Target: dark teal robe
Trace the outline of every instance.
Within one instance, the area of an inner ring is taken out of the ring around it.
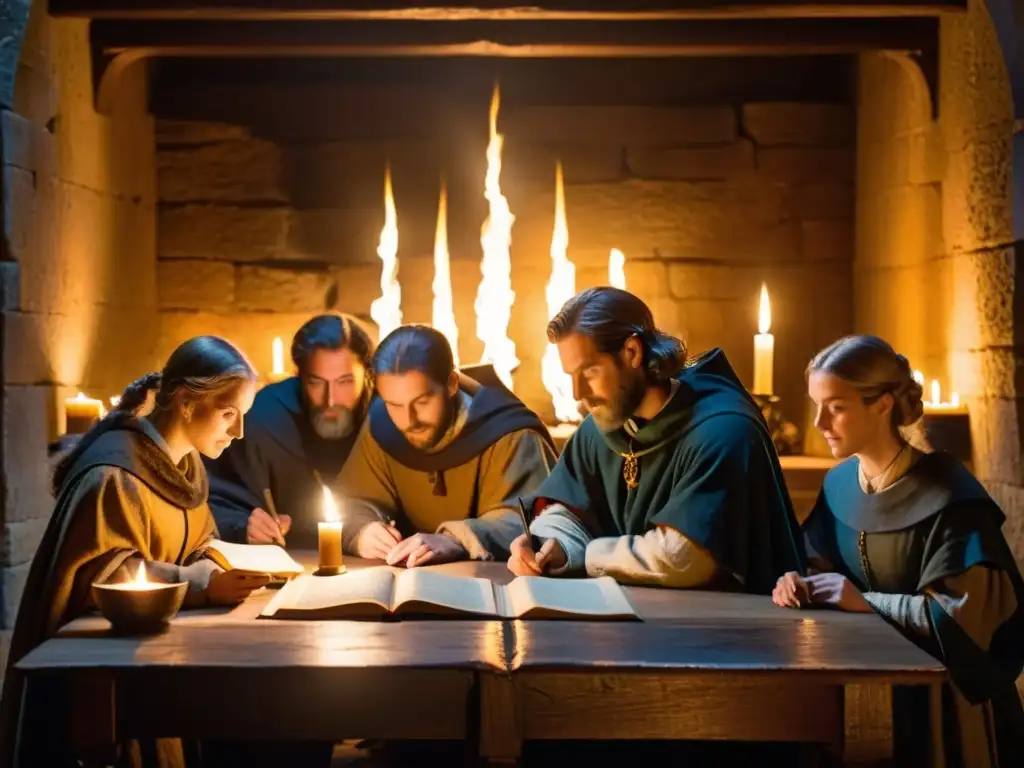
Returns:
[[[736,577],[748,593],[770,594],[778,578],[788,571],[804,572],[803,543],[776,452],[758,407],[743,388],[721,349],[715,349],[690,362],[678,378],[680,388],[658,415],[640,427],[633,438],[622,428],[604,434],[589,415],[566,445],[555,469],[533,497],[526,500],[531,511],[539,499],[562,503],[576,513],[593,536],[643,535],[658,525],[672,527],[710,552],[721,570]],[[624,453],[640,454],[638,486],[628,490],[623,474]]]
[[[947,665],[954,685],[971,704],[991,703],[1001,766],[1024,765],[1024,716],[1014,682],[1024,667],[1024,582],[1001,530],[1005,516],[978,481],[951,455],[939,452],[922,456],[906,475],[882,492],[866,495],[859,484],[859,459],[849,458],[828,472],[821,494],[805,524],[809,555],[825,558],[833,569],[847,577],[862,592],[908,595],[923,594],[925,589],[978,565],[1003,571],[1009,576],[1017,598],[1017,611],[994,631],[988,653],[981,649],[931,595],[926,597],[931,635],[908,634],[909,638]],[[901,765],[919,764],[928,750],[921,738],[928,734],[926,691],[902,689],[895,691],[897,757]],[[947,765],[956,766],[960,757],[952,702],[945,696],[944,714]],[[865,533],[863,558],[859,542],[860,533]]]

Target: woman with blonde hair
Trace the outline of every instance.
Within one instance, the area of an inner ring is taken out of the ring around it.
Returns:
[[[1024,664],[1024,583],[1000,528],[1006,517],[977,480],[952,455],[930,451],[918,438],[923,411],[921,386],[913,379],[908,360],[875,336],[850,336],[833,343],[812,360],[807,371],[809,393],[817,408],[815,426],[821,430],[839,464],[828,473],[815,506],[804,526],[813,575],[785,574],[772,594],[776,605],[790,607],[824,606],[852,612],[877,612],[918,645],[943,662],[950,671],[951,684],[943,687],[941,702],[930,701],[927,689],[894,689],[896,765],[1023,766],[1024,713],[1014,683]]]
[[[96,582],[119,582],[132,579],[141,565],[154,581],[188,581],[185,607],[236,604],[269,580],[265,575],[220,570],[205,554],[216,529],[207,501],[208,483],[200,454],[214,458],[242,434],[243,416],[253,402],[257,374],[239,349],[219,337],[203,336],[186,341],[172,353],[162,372],[147,375],[126,388],[117,408],[90,430],[58,466],[54,477],[55,509],[31,566],[15,626],[3,691],[2,764],[7,765],[65,765],[68,759],[66,739],[58,738],[62,695],[48,686],[25,688],[23,675],[13,666],[27,653],[91,607],[91,585]]]

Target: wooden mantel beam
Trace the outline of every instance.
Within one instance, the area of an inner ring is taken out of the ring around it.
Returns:
[[[937,19],[897,19],[793,20],[598,22],[456,22],[441,24],[422,22],[267,22],[97,21],[91,26],[95,50],[108,57],[129,53],[147,57],[420,57],[428,56],[546,57],[666,57],[845,54],[873,50],[918,51],[935,47],[938,31]]]
[[[454,0],[432,3],[423,1],[377,0],[48,0],[51,15],[109,19],[301,20],[381,20],[432,21],[617,20],[752,19],[842,17],[919,17],[966,11],[967,0],[866,0],[859,2],[844,0],[646,0]]]

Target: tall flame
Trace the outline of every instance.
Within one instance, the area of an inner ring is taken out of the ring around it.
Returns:
[[[489,137],[484,195],[489,205],[489,214],[482,227],[481,240],[483,255],[481,266],[482,277],[474,304],[477,326],[477,336],[484,344],[482,362],[491,363],[500,379],[511,390],[513,386],[512,372],[519,364],[514,343],[507,334],[515,294],[512,290],[510,252],[512,227],[515,219],[500,188],[501,158],[504,137],[497,132],[497,120],[500,104],[499,88],[496,84],[493,94],[489,117]]]
[[[442,179],[440,192],[434,249],[434,277],[432,285],[433,295],[432,320],[433,327],[442,332],[451,346],[455,365],[459,367],[458,340],[458,329],[454,315],[447,231],[447,200],[445,183]]]
[[[341,521],[339,511],[333,495],[327,486],[323,484],[322,488],[323,496],[323,513],[325,522],[330,522],[335,523]]]
[[[624,290],[626,289],[626,279],[624,270],[625,256],[623,252],[616,248],[612,248],[610,252],[608,269],[610,286]]]
[[[143,587],[148,584],[147,580],[145,567],[144,562],[140,562],[139,568],[136,575],[135,584],[136,586]]]
[[[552,269],[546,289],[548,317],[552,318],[575,293],[575,265],[567,258],[568,239],[562,166],[559,161],[556,165],[556,190],[554,227],[550,250]],[[572,379],[562,369],[556,345],[548,343],[542,362],[542,380],[547,391],[551,394],[556,418],[561,422],[575,422],[581,419],[573,394]]]
[[[758,326],[760,335],[769,333],[771,322],[771,316],[770,303],[766,284],[763,283],[761,289]]]
[[[284,353],[283,342],[280,337],[274,337],[272,344],[272,373],[276,375],[283,375],[284,371]]]
[[[380,282],[382,295],[372,302],[370,310],[371,318],[378,326],[381,340],[402,323],[401,300],[401,290],[397,279],[398,267],[397,255],[398,251],[398,238],[397,217],[392,189],[390,168],[388,164],[385,171],[384,201],[385,209],[385,220],[381,235],[377,253],[382,262],[382,270]]]

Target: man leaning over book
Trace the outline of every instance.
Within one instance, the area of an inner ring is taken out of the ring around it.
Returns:
[[[567,302],[547,327],[549,340],[557,345],[563,369],[573,377],[574,395],[588,406],[590,413],[567,444],[552,474],[526,503],[534,518],[529,532],[543,541],[535,553],[525,533],[513,542],[509,568],[517,574],[612,576],[620,582],[682,588],[742,588],[752,593],[771,594],[778,578],[789,570],[802,571],[805,556],[776,452],[757,406],[743,388],[721,350],[715,349],[684,365],[686,351],[683,343],[656,328],[650,309],[636,296],[616,288],[588,288]]]
[[[557,459],[552,440],[540,419],[502,385],[485,386],[455,370],[452,349],[442,333],[428,326],[408,325],[399,327],[380,342],[371,362],[377,396],[339,479],[340,490],[346,500],[343,548],[360,557],[386,560],[388,564],[410,567],[462,559],[507,559],[511,542],[523,529],[516,508],[518,497],[536,492]]]

